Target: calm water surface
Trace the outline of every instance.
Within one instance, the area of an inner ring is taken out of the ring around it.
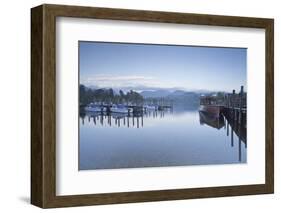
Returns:
[[[101,169],[128,168],[193,165],[219,164],[240,163],[246,163],[246,137],[244,132],[223,116],[216,120],[208,117],[207,115],[201,114],[196,110],[188,111],[176,111],[152,111],[141,116],[130,117],[122,115],[109,115],[90,114],[84,113],[80,114],[79,168],[80,170]]]

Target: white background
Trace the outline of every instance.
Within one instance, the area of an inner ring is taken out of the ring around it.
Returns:
[[[40,209],[29,205],[30,173],[30,11],[30,7],[38,5],[44,2],[35,0],[17,1],[2,1],[0,10],[1,20],[0,46],[1,60],[1,76],[0,80],[1,92],[0,116],[1,120],[1,140],[2,146],[0,150],[1,164],[0,188],[1,212],[8,212],[16,210],[23,212],[37,212],[41,211]],[[281,174],[280,167],[281,158],[280,143],[280,122],[281,117],[280,108],[281,101],[279,93],[277,91],[281,89],[281,77],[279,73],[280,65],[279,61],[275,60],[275,89],[276,93],[275,98],[275,109],[275,178],[276,182],[274,195],[264,195],[190,200],[132,204],[112,205],[108,206],[86,207],[48,210],[50,211],[63,212],[67,210],[70,212],[90,212],[94,211],[101,212],[142,212],[146,211],[177,212],[215,212],[242,212],[246,211],[250,212],[257,211],[278,212],[278,207],[281,207],[281,187],[279,179]],[[179,12],[210,13],[214,14],[265,17],[275,18],[275,59],[281,58],[280,47],[281,18],[279,1],[270,0],[264,1],[248,1],[238,0],[234,1],[222,0],[195,0],[191,1],[173,0],[166,1],[162,0],[138,0],[140,1],[124,0],[76,1],[72,0],[48,1],[48,3],[74,4],[79,5],[116,7],[137,9],[158,10],[162,10]]]

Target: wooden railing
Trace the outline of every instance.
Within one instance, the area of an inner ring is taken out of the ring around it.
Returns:
[[[239,93],[236,93],[234,89],[232,93],[224,94],[224,96],[209,96],[201,97],[200,100],[200,104],[203,105],[217,105],[222,106],[226,108],[236,108],[245,110],[247,107],[247,102],[246,93],[244,92],[244,88],[242,85]]]
[[[244,87],[242,86],[241,85],[241,89],[239,93],[237,94],[236,94],[234,89],[232,93],[233,94],[226,94],[224,98],[224,107],[227,108],[237,108],[245,110],[247,107],[247,97],[246,99],[247,94],[245,93],[244,92]]]

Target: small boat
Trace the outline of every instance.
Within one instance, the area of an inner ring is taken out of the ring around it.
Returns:
[[[100,107],[96,107],[86,106],[85,109],[85,111],[90,112],[101,112],[102,110],[102,108]]]
[[[157,110],[157,106],[153,105],[144,105],[143,109],[144,107],[144,110],[155,110],[153,111]]]
[[[217,118],[219,117],[223,109],[223,106],[220,104],[219,103],[217,97],[214,95],[210,96],[206,96],[202,95],[200,98],[200,102],[199,111],[200,112],[208,113],[209,115],[214,117]]]
[[[123,105],[112,105],[112,107],[110,109],[112,113],[130,113],[131,111],[132,110],[128,108]]]
[[[220,115],[223,108],[222,106],[218,105],[200,105],[199,108],[199,112],[203,112],[207,113],[216,118],[218,118]]]
[[[96,105],[92,103],[91,103],[84,108],[86,110],[84,111],[91,112],[102,112],[104,108],[101,106]]]

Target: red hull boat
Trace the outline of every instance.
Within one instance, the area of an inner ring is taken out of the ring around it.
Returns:
[[[217,118],[219,117],[223,108],[223,106],[217,105],[200,105],[199,110],[201,112],[203,112],[208,113],[208,114]]]

